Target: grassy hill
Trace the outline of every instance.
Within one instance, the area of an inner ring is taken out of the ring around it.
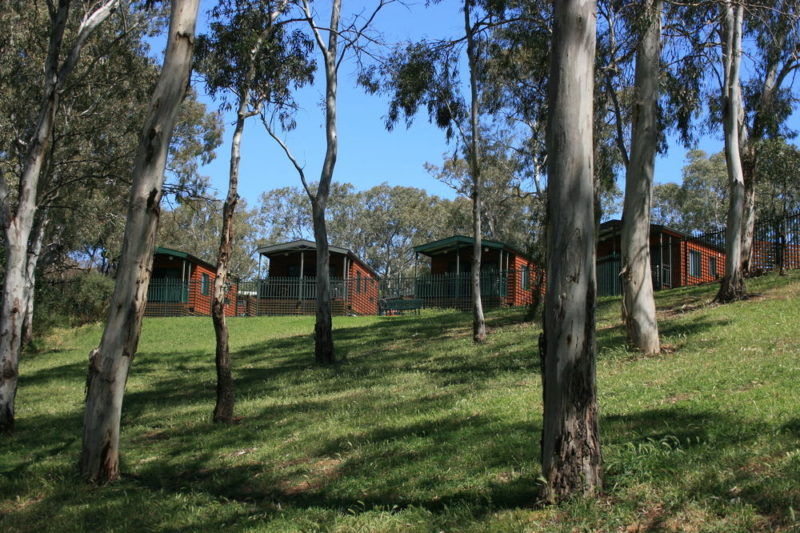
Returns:
[[[55,332],[21,362],[17,433],[0,438],[0,531],[521,531],[800,531],[800,271],[786,278],[765,277],[749,281],[753,299],[725,306],[708,305],[717,286],[662,291],[658,299],[664,354],[645,358],[625,350],[617,298],[600,301],[598,331],[598,385],[606,484],[603,498],[593,501],[579,499],[557,507],[538,507],[541,394],[535,325],[523,322],[520,309],[489,313],[490,341],[476,348],[471,342],[469,313],[424,311],[421,316],[335,318],[337,352],[347,360],[331,369],[313,365],[313,318],[244,318],[231,320],[239,422],[228,427],[210,423],[214,400],[213,331],[209,318],[146,319],[140,348],[128,384],[123,415],[121,481],[101,489],[86,487],[77,475],[87,354],[99,342],[100,326]]]

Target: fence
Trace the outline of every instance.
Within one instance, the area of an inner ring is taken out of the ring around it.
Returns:
[[[317,289],[316,278],[273,278],[233,283],[228,287],[225,305],[225,316],[300,315],[315,314]],[[182,281],[178,279],[152,279],[148,291],[148,301],[145,312],[145,316],[210,316],[213,297],[213,279],[206,281]],[[378,280],[365,278],[345,279],[331,277],[330,282],[331,307],[333,315],[362,314],[378,314]]]
[[[418,299],[424,308],[445,308],[468,310],[472,308],[472,276],[469,272],[434,275],[412,276],[385,278],[381,280],[381,298],[388,301],[402,299]],[[504,306],[520,306],[530,304],[537,286],[537,281],[542,272],[532,269],[523,269],[516,271],[486,271],[481,273],[480,278],[481,301],[484,308],[490,308]]]
[[[653,284],[655,290],[714,282],[725,276],[725,231],[716,231],[699,236],[665,237],[659,243],[651,244],[650,252]],[[800,268],[800,213],[783,218],[761,221],[755,224],[751,262],[751,271],[756,272]],[[620,295],[622,290],[619,274],[621,266],[619,254],[599,258],[597,262],[597,287],[599,296]]]
[[[469,272],[456,274],[390,277],[379,281],[371,278],[330,278],[331,311],[335,315],[378,315],[380,300],[389,301],[415,299],[424,308],[449,308],[467,310],[472,307],[471,276]],[[225,308],[226,316],[300,315],[314,315],[316,308],[316,278],[272,278],[234,283],[228,287]],[[145,316],[210,316],[213,296],[213,279],[207,282],[172,279],[153,279],[150,284]],[[531,304],[541,271],[523,269],[519,271],[488,271],[481,274],[480,282],[483,307],[518,306]]]
[[[751,271],[767,271],[785,269],[800,269],[800,212],[789,216],[757,221],[754,228],[753,245],[751,260]],[[697,238],[701,241],[725,249],[726,240],[725,231],[707,233]]]

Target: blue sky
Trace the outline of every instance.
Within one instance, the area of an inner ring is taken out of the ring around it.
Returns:
[[[355,68],[345,63],[340,71],[338,113],[339,149],[334,181],[351,183],[358,189],[366,189],[383,182],[393,185],[414,186],[439,196],[454,197],[453,191],[429,175],[423,168],[424,163],[441,164],[443,154],[454,150],[445,141],[444,133],[428,123],[426,114],[419,114],[410,130],[400,123],[391,133],[385,130],[384,121],[388,106],[384,97],[366,94],[355,85]],[[270,138],[257,118],[251,118],[246,125],[242,148],[240,193],[251,207],[255,206],[261,193],[275,188],[300,185],[297,173],[275,141]],[[463,29],[463,17],[457,0],[444,0],[438,4],[426,8],[423,2],[389,5],[377,16],[375,28],[382,33],[386,43],[426,37],[438,38],[456,35]],[[285,136],[285,140],[305,169],[306,176],[311,180],[318,179],[325,148],[321,104],[324,92],[323,83],[313,87],[306,88],[297,97],[302,108],[296,117],[297,128]],[[212,188],[219,198],[226,195],[231,128],[233,113],[225,117],[226,130],[223,144],[218,148],[216,160],[202,168],[201,172],[211,178]],[[657,159],[655,179],[659,182],[680,182],[686,150],[671,138],[669,152]],[[721,135],[700,138],[698,148],[710,153],[722,150]],[[343,0],[345,16],[373,5],[369,0]],[[202,0],[199,31],[205,28],[206,11],[215,3],[210,0]],[[203,100],[214,110],[217,105],[203,94],[202,84],[195,84]],[[800,116],[796,112],[790,123],[793,129],[800,129]],[[323,13],[320,19],[326,21],[328,16],[324,11],[328,2],[319,2]]]

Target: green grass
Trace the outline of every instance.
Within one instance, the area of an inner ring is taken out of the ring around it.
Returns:
[[[228,427],[209,422],[214,403],[213,330],[209,318],[146,319],[140,347],[128,382],[121,439],[123,479],[105,488],[90,488],[76,475],[87,354],[99,342],[100,326],[55,332],[21,362],[17,433],[0,439],[0,531],[551,531],[800,531],[800,271],[784,279],[773,275],[748,282],[756,298],[725,306],[709,305],[715,285],[661,292],[658,301],[665,354],[645,358],[625,349],[617,299],[603,299],[598,306],[598,384],[606,486],[598,500],[577,499],[557,507],[538,507],[541,388],[536,350],[538,327],[522,321],[522,310],[503,310],[489,313],[490,337],[483,347],[471,343],[470,314],[426,311],[420,316],[335,318],[337,352],[346,360],[330,369],[313,365],[313,318],[248,318],[231,320],[239,422]]]

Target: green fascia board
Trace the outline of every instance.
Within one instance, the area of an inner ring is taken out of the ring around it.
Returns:
[[[156,247],[154,251],[154,255],[169,255],[175,257],[184,259],[188,259],[191,257],[188,253],[176,250],[163,247]]]
[[[268,257],[271,255],[284,252],[311,251],[316,251],[316,243],[312,241],[302,239],[294,241],[271,245],[258,247],[255,252]],[[355,255],[351,251],[347,249],[329,245],[329,251],[332,252],[344,255]]]
[[[474,244],[474,238],[461,235],[457,235],[442,239],[414,247],[415,252],[430,256],[446,253],[458,249],[465,248]],[[480,244],[484,247],[499,249],[503,249],[507,247],[504,243],[492,240],[482,239]]]
[[[269,258],[273,255],[284,253],[310,251],[316,252],[316,243],[312,241],[303,239],[294,241],[258,247],[254,252]],[[376,280],[380,278],[376,271],[363,260],[348,249],[329,245],[329,252],[343,255],[358,263],[368,270]]]
[[[154,255],[167,255],[178,258],[187,260],[196,264],[202,265],[213,272],[216,272],[216,266],[186,252],[163,247],[156,247],[154,251]]]

